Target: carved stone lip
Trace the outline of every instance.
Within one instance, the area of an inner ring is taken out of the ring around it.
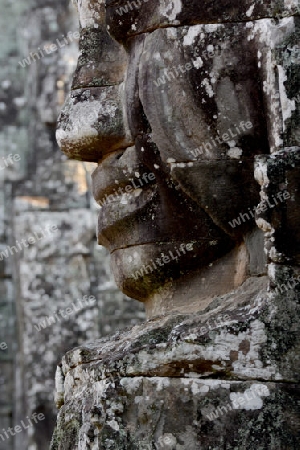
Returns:
[[[103,207],[100,211],[99,219],[101,215],[101,222],[111,222],[111,218],[114,217],[113,222],[115,222],[115,219],[120,220],[124,219],[128,215],[130,215],[143,207],[152,200],[156,192],[156,188],[152,187],[148,187],[147,189],[138,189],[134,190],[129,194],[117,195],[109,196],[103,200],[102,206],[99,201],[98,204]]]
[[[136,189],[132,188],[132,190],[129,194],[128,192],[118,193],[115,186],[111,186],[111,187],[107,189],[106,194],[95,198],[95,200],[100,207],[106,208],[110,204],[115,204],[126,205],[130,203],[133,199],[139,197],[142,192],[146,193],[154,190],[149,187],[145,188],[137,187]],[[122,189],[129,185],[127,184],[126,186],[122,186],[118,185],[117,187],[122,187]]]
[[[120,148],[108,154],[106,158],[102,160],[92,174],[93,194],[96,201],[100,206],[104,206],[103,203],[110,203],[115,201],[119,201],[123,197],[137,196],[139,191],[148,189],[155,184],[155,180],[152,175],[149,179],[149,175],[154,174],[137,159],[134,147],[127,147],[126,149]],[[134,152],[134,159],[129,163],[128,158],[132,157],[132,152]]]
[[[98,216],[98,243],[106,246],[106,240],[104,236],[107,232],[110,234],[109,230],[113,230],[120,222],[130,220],[134,217],[134,222],[136,222],[136,215],[140,215],[142,210],[146,208],[149,203],[151,203],[156,196],[156,188],[153,186],[143,190],[141,189],[137,189],[130,194],[126,194],[114,197],[111,201],[109,196],[107,202],[103,204]]]
[[[143,209],[151,202],[156,195],[157,191],[157,186],[155,181],[150,182],[146,176],[151,171],[136,160],[129,168],[127,165],[127,160],[124,149],[121,149],[108,155],[98,166],[92,174],[93,195],[97,204],[101,207],[98,218],[98,243],[106,246],[106,240],[103,235],[109,230],[114,228],[118,223],[140,214]]]
[[[93,183],[93,189],[95,201],[101,206],[105,206],[106,204],[115,202],[124,199],[124,205],[127,198],[138,196],[141,191],[145,192],[152,188],[149,185],[149,183],[144,185],[141,179],[134,179],[130,180],[126,179],[118,183],[103,187],[102,190],[98,185]]]

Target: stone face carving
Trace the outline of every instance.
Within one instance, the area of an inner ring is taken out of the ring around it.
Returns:
[[[62,406],[52,449],[72,448],[63,445],[74,435],[79,448],[170,449],[251,448],[255,443],[265,449],[296,449],[299,444],[299,406],[296,401],[299,389],[299,365],[296,355],[299,348],[299,187],[299,22],[299,2],[248,2],[144,1],[109,1],[79,2],[79,13],[82,30],[82,53],[75,76],[74,87],[60,117],[57,136],[61,148],[70,157],[100,163],[93,174],[94,196],[103,207],[99,217],[99,243],[110,249],[115,277],[120,288],[130,296],[144,302],[151,321],[111,340],[88,345],[67,354],[59,370],[58,403]],[[187,421],[171,420],[181,402],[190,404],[191,416]],[[258,381],[265,392],[234,406],[237,394],[255,391]],[[206,412],[224,406],[227,413],[211,421]],[[267,436],[259,436],[260,422],[268,417]],[[72,427],[61,437],[60,431],[68,422],[70,411],[73,415]],[[297,421],[287,419],[287,403]],[[284,382],[291,382],[291,391],[286,392]],[[86,395],[73,397],[77,389]],[[241,424],[231,429],[228,424],[233,422]],[[279,426],[274,426],[275,417],[279,417]],[[153,413],[154,402],[160,413]]]
[[[95,235],[96,208],[87,187],[89,164],[69,160],[61,153],[55,141],[55,123],[63,103],[64,94],[76,65],[78,50],[74,37],[77,33],[77,13],[68,1],[18,0],[3,2],[1,15],[0,76],[0,319],[0,450],[48,450],[56,420],[57,413],[54,398],[54,377],[57,363],[66,351],[89,340],[112,333],[144,319],[143,304],[126,298],[116,287],[109,270],[109,256],[104,248],[97,246]],[[37,413],[45,415],[45,420],[32,421],[34,427],[29,426],[28,418]],[[98,305],[84,302],[84,295],[94,295]],[[56,51],[47,54],[50,45],[57,46]],[[49,225],[58,226],[55,233],[49,232]]]

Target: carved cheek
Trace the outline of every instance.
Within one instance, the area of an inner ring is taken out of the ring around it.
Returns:
[[[192,160],[191,151],[197,147],[196,143],[209,139],[210,134],[209,127],[205,122],[204,110],[195,103],[194,95],[189,84],[189,67],[186,63],[180,43],[175,48],[170,30],[157,30],[146,37],[142,57],[140,63],[139,86],[139,94],[146,115],[152,129],[152,136],[160,151],[162,159],[166,162],[170,158],[180,161]]]
[[[144,47],[140,63],[139,93],[147,117],[152,127],[153,137],[161,152],[162,159],[167,162],[170,158],[179,162],[199,160],[237,159],[268,151],[268,145],[265,119],[263,115],[263,105],[255,45],[249,48],[247,27],[243,24],[207,25],[167,29],[159,29],[145,37]],[[202,146],[202,151],[195,156],[195,149]],[[252,123],[250,128],[245,128],[244,123]]]

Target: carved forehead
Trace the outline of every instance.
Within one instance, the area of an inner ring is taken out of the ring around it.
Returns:
[[[105,0],[106,12],[106,22],[109,27],[111,33],[117,40],[124,40],[129,36],[148,31],[152,31],[157,28],[167,26],[173,26],[216,23],[237,22],[242,22],[264,18],[277,17],[282,17],[300,13],[299,0],[220,0],[218,1],[210,0],[112,0]]]

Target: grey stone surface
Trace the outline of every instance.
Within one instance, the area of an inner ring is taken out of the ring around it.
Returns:
[[[2,341],[8,345],[6,350],[0,350],[0,431],[6,440],[0,439],[0,450],[48,450],[55,422],[54,383],[55,368],[64,353],[75,346],[139,322],[144,316],[142,309],[131,306],[131,300],[118,291],[112,278],[106,251],[96,245],[97,208],[89,192],[91,165],[68,160],[60,153],[55,140],[55,124],[69,88],[78,53],[78,40],[72,36],[77,30],[77,19],[70,1],[15,1],[1,0],[0,91],[0,253],[0,349]],[[46,415],[44,420],[7,438],[3,432],[18,425],[35,412]],[[79,305],[85,296],[94,296],[95,303]],[[48,54],[44,48],[56,44],[57,50]],[[20,155],[20,160],[11,162],[8,155]],[[51,226],[57,227],[54,233],[48,231]],[[66,314],[66,308],[71,308],[71,314]],[[23,61],[29,58],[29,65]],[[28,244],[28,238],[34,239]]]
[[[98,241],[110,251],[115,279],[121,291],[145,303],[148,321],[121,333],[75,348],[65,355],[56,372],[56,400],[60,411],[50,450],[158,449],[183,450],[243,450],[247,449],[296,450],[300,445],[299,366],[299,226],[300,212],[299,189],[299,1],[208,1],[170,0],[150,1],[77,1],[81,33],[81,52],[72,87],[58,122],[57,139],[63,152],[74,159],[97,162],[98,166],[93,175],[93,190],[96,201],[102,205],[98,225]],[[124,193],[124,186],[152,171],[156,179]]]
[[[249,450],[255,447],[263,449],[296,449],[299,441],[294,435],[299,432],[299,387],[295,385],[288,385],[276,383],[248,382],[221,380],[202,380],[191,378],[130,377],[112,381],[98,381],[91,384],[85,384],[85,398],[78,396],[68,403],[68,407],[61,410],[59,421],[60,429],[65,430],[62,441],[58,431],[53,440],[53,449],[74,449],[74,440],[79,448],[147,450],[158,449],[184,449],[188,450],[220,448]]]

